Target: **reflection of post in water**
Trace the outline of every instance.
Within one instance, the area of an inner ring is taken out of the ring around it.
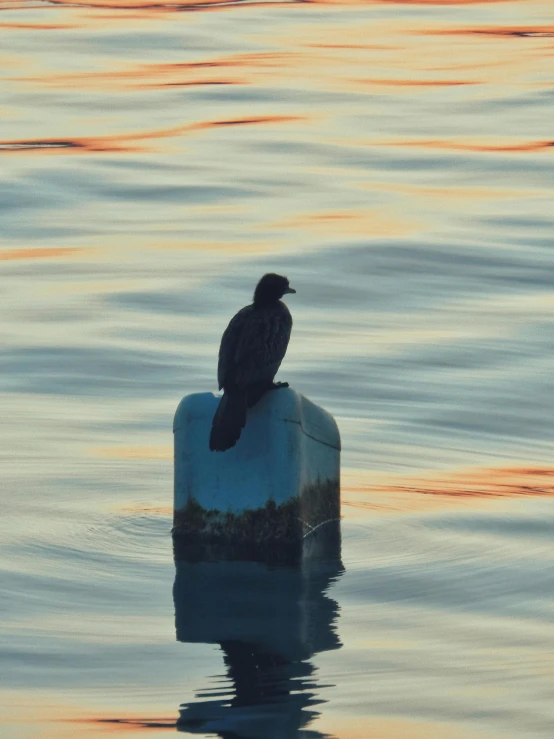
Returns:
[[[310,660],[316,653],[341,647],[336,628],[339,608],[327,591],[343,570],[340,558],[340,533],[338,523],[334,523],[305,540],[304,552],[300,560],[277,565],[269,562],[236,560],[194,561],[179,558],[180,552],[176,550],[176,575],[174,589],[177,640],[184,642],[220,644],[228,675],[219,679],[216,690],[198,692],[196,701],[181,706],[177,727],[179,731],[191,733],[210,733],[229,739],[293,739],[318,713],[311,708],[325,700],[318,696],[316,670]],[[316,739],[321,734],[303,731],[301,736]]]

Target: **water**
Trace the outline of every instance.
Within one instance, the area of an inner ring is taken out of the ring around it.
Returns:
[[[553,554],[554,322],[552,71],[554,17],[550,0],[410,2],[73,3],[1,2],[0,199],[2,287],[0,553],[0,735],[8,739],[104,736],[141,731],[154,738],[176,732],[264,739],[296,737],[498,739],[551,737],[554,714]],[[287,274],[297,294],[287,299],[296,325],[280,377],[336,415],[343,438],[343,540],[341,562],[304,573],[232,569],[175,570],[171,551],[172,413],[183,394],[214,388],[218,340],[231,314],[248,301],[258,276],[270,269]],[[230,577],[234,605],[210,600]],[[247,620],[255,581],[260,612]]]

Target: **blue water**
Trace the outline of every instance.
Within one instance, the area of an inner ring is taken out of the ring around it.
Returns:
[[[264,739],[314,737],[408,739],[550,738],[554,721],[553,553],[554,325],[552,66],[554,18],[550,1],[153,4],[109,1],[88,3],[4,2],[0,4],[0,260],[2,279],[0,542],[0,735],[9,739],[114,736],[136,729],[154,737],[176,732]],[[222,331],[235,311],[247,303],[259,276],[269,270],[286,274],[298,293],[287,299],[295,325],[280,377],[336,415],[343,439],[343,538],[340,562],[307,571],[190,570],[176,592],[171,537],[173,411],[185,393],[216,389],[217,350]],[[190,598],[191,632],[182,631],[182,598],[199,579],[207,585]],[[230,577],[237,611],[210,601]],[[261,611],[247,621],[255,582]]]

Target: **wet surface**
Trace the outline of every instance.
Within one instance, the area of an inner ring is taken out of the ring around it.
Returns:
[[[496,739],[552,736],[552,584],[554,389],[552,375],[554,324],[552,67],[554,30],[551,3],[547,0],[387,2],[0,2],[0,264],[2,287],[0,553],[0,734],[10,739],[188,732],[205,736]],[[262,613],[249,628],[250,579],[235,569],[234,612],[220,602],[221,616],[205,623],[214,633],[177,641],[173,591],[177,576],[171,549],[172,415],[183,394],[214,389],[218,341],[230,316],[248,301],[259,275],[269,270],[286,273],[298,293],[287,300],[296,323],[280,376],[337,417],[343,441],[343,540],[340,568],[306,577],[277,567],[259,580],[275,593],[288,578],[296,584],[279,601],[288,614],[281,627]],[[281,643],[263,641],[263,628]]]

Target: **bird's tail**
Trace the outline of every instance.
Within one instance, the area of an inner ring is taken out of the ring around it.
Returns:
[[[210,450],[215,451],[224,451],[234,446],[240,437],[242,430],[246,423],[247,396],[244,391],[235,390],[231,391],[225,391],[221,399],[213,419],[209,442]]]

